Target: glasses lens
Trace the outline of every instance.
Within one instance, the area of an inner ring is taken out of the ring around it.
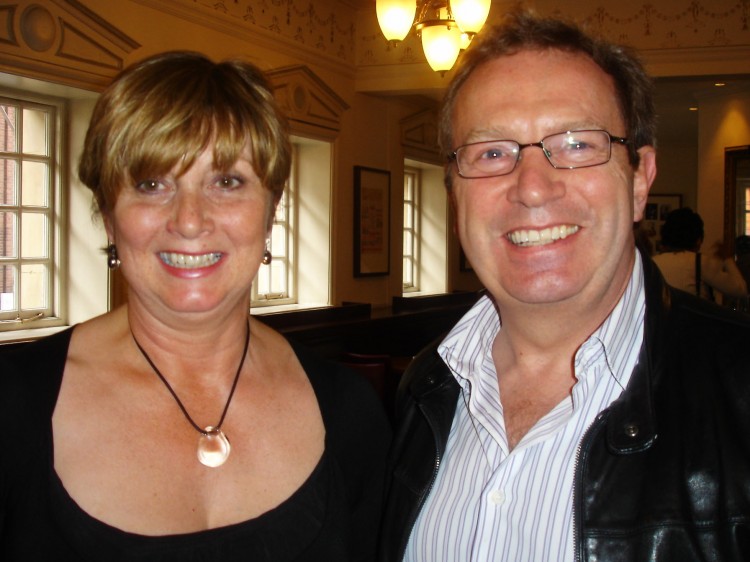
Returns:
[[[598,165],[607,162],[610,158],[610,138],[607,132],[596,130],[587,130],[583,131],[574,131],[552,135],[543,139],[542,143],[548,153],[550,162],[557,168],[567,168],[571,169]]]
[[[476,143],[462,146],[456,150],[456,159],[459,171],[463,177],[472,178],[492,177],[509,173],[513,170],[518,159],[519,147],[518,143],[511,141],[500,140]]]

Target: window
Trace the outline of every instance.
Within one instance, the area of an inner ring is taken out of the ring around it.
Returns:
[[[404,159],[404,212],[403,235],[403,294],[408,296],[446,293],[448,274],[448,214],[447,195],[443,182],[443,167],[412,159]]]
[[[419,211],[420,169],[405,167],[404,172],[404,182],[403,203],[404,207],[403,228],[403,292],[419,291]]]
[[[0,331],[60,324],[60,286],[61,270],[59,242],[59,212],[58,205],[60,185],[59,157],[63,107],[59,101],[0,96]]]
[[[271,264],[261,264],[252,291],[252,306],[286,304],[295,302],[293,287],[294,271],[294,222],[295,217],[294,196],[296,189],[296,178],[293,173],[285,189],[282,197],[277,207],[268,248],[272,255]]]
[[[293,159],[290,179],[277,209],[272,231],[270,247],[272,264],[260,266],[257,277],[253,285],[251,305],[254,314],[277,310],[262,307],[290,304],[292,308],[328,305],[330,301],[330,237],[332,143],[326,141],[293,135],[291,139],[293,148]]]

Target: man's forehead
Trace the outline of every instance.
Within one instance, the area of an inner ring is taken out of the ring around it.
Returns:
[[[517,129],[514,120],[525,122],[531,117],[549,121],[549,133],[575,129],[612,127],[609,111],[616,112],[618,118],[622,118],[613,78],[607,73],[586,53],[556,49],[525,49],[514,53],[497,56],[478,65],[466,79],[456,94],[450,117],[454,127],[459,129],[466,114],[471,114],[475,122],[471,124],[472,134],[479,137],[501,138]],[[519,112],[533,113],[519,116]],[[477,111],[483,115],[478,120]]]

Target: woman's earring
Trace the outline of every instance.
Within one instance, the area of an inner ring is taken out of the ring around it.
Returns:
[[[272,255],[269,248],[270,244],[270,240],[267,240],[266,243],[265,250],[263,255],[262,262],[265,265],[269,265],[272,261]]]
[[[118,256],[117,251],[115,244],[111,243],[106,247],[107,259],[107,264],[110,270],[114,270],[120,267],[121,261]]]

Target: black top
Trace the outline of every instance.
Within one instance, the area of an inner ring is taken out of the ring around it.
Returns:
[[[51,419],[59,392],[72,328],[56,335],[0,352],[0,461],[0,560],[9,561],[85,560],[90,561],[273,561],[349,561],[374,559],[375,540],[380,510],[383,470],[390,432],[379,402],[365,380],[333,363],[325,362],[296,346],[292,346],[311,382],[318,401],[326,431],[324,455],[305,483],[281,505],[252,520],[201,532],[164,536],[144,536],[119,530],[88,515],[71,499],[54,470]]]

